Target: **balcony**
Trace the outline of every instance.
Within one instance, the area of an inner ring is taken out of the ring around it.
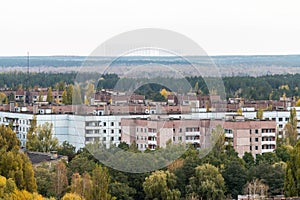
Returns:
[[[155,132],[150,132],[152,133],[148,132],[148,137],[156,137],[157,135],[157,133]]]
[[[185,132],[185,135],[188,136],[199,136],[200,134],[200,132],[198,131],[195,131],[191,132]]]
[[[262,149],[262,153],[265,153],[274,152],[275,149]]]
[[[276,145],[276,141],[261,141],[261,145]]]
[[[225,133],[225,138],[233,138],[233,133]]]
[[[275,137],[276,135],[276,133],[274,132],[269,132],[267,133],[262,133],[262,137]]]
[[[102,127],[97,126],[86,126],[86,130],[98,130]]]
[[[148,144],[151,145],[157,145],[157,141],[152,140],[148,140]]]
[[[200,144],[200,140],[186,140],[186,142],[185,140],[186,144]]]

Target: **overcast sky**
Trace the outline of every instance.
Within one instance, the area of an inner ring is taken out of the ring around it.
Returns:
[[[79,1],[75,0],[10,0],[0,2],[0,56],[15,55],[26,55],[27,50],[32,55],[88,55],[100,44],[111,37],[125,31],[141,28],[160,28],[169,29],[184,34],[198,43],[209,55],[250,54],[300,54],[300,0],[283,0],[279,1],[273,0],[209,0],[203,1],[183,0],[179,1],[173,0],[118,0],[83,0]]]

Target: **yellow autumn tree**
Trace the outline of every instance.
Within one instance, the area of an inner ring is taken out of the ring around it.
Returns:
[[[66,193],[62,198],[62,200],[84,200],[84,198],[83,198],[79,195],[75,193]]]
[[[298,99],[295,105],[296,107],[300,107],[300,99]]]
[[[170,96],[171,92],[168,91],[164,88],[160,91],[160,93],[163,97],[164,95],[164,97],[166,100],[169,94]]]

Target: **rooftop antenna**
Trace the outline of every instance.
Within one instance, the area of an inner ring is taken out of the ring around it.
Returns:
[[[27,53],[27,78],[26,82],[27,86],[26,85],[27,88],[25,89],[27,89],[25,97],[25,103],[29,104],[29,69],[30,65],[29,58],[29,50]]]
[[[29,60],[29,50],[27,53],[27,88],[29,91],[29,69],[30,65]]]

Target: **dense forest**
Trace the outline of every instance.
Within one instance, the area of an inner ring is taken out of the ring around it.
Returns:
[[[244,76],[224,77],[223,81],[227,97],[242,97],[255,100],[277,100],[285,93],[287,97],[300,97],[300,74],[288,74],[286,75],[271,75],[256,77]],[[36,86],[43,87],[51,87],[55,88],[55,85],[60,82],[64,82],[67,84],[74,84],[74,80],[76,80],[77,75],[75,72],[71,73],[31,73],[29,74],[21,72],[11,72],[7,73],[0,73],[0,88],[10,88],[15,89],[22,85],[24,89],[28,87],[32,88]],[[139,79],[121,78],[115,74],[108,74],[102,75],[95,73],[86,73],[85,76],[94,81],[97,85],[97,89],[114,89],[117,83],[123,87],[121,88],[126,90],[127,84],[129,88],[131,82],[143,82],[146,80],[142,78]],[[154,82],[159,83],[163,80],[162,84],[157,84],[151,83],[140,87],[134,92],[145,95],[147,98],[151,98],[156,100],[162,98],[158,94],[161,89],[166,87],[164,83],[172,83],[172,85],[180,87],[180,84],[185,81],[183,79],[165,78],[157,78]],[[186,77],[185,80],[187,80],[190,85],[189,91],[195,92],[199,94],[208,94],[206,83],[202,77]],[[206,78],[205,81],[209,80],[215,78]]]

